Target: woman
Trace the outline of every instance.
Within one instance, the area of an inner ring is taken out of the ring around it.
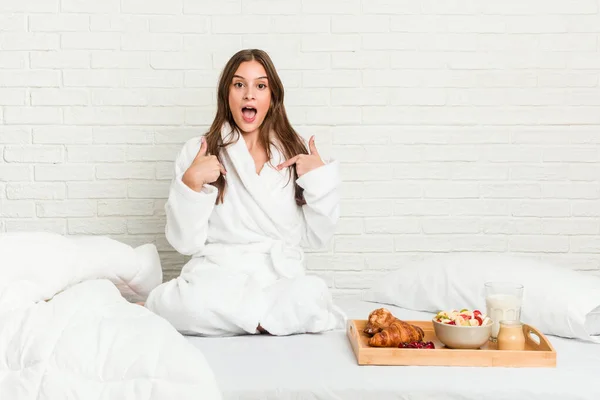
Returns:
[[[284,88],[270,57],[263,50],[241,50],[229,60],[220,76],[216,117],[205,137],[191,139],[184,145],[175,162],[175,172],[165,209],[167,218],[166,239],[180,253],[193,256],[177,278],[158,286],[148,297],[146,307],[167,319],[182,333],[211,336],[223,336],[262,333],[281,335],[324,331],[344,327],[345,315],[333,304],[328,288],[320,278],[305,274],[303,247],[321,248],[332,238],[339,215],[339,174],[337,161],[326,163],[321,159],[312,136],[307,147],[289,123],[284,106]]]

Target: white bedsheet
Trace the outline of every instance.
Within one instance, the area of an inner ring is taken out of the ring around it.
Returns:
[[[186,337],[189,341],[203,352],[216,377],[226,399],[312,399],[345,399],[398,399],[525,400],[532,399],[555,400],[578,399],[600,400],[600,345],[548,336],[557,352],[557,368],[517,368],[362,366],[358,365],[344,331],[333,331],[319,334],[278,337],[261,335],[223,338]],[[382,305],[375,303],[346,300],[336,302],[348,315],[349,319],[366,319],[368,313]],[[431,314],[384,305],[401,319],[429,319]]]

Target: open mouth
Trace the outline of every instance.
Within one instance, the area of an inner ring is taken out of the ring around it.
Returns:
[[[257,111],[254,107],[243,107],[242,110],[242,115],[245,122],[250,123],[254,121],[256,117]]]

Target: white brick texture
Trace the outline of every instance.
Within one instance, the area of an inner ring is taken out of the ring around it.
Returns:
[[[325,249],[306,253],[309,272],[325,279],[337,297],[358,297],[384,272],[440,252],[505,252],[543,259],[593,275],[600,272],[600,0],[543,0],[494,2],[422,0],[227,0],[215,2],[200,0],[104,0],[25,0],[0,3],[0,231],[46,230],[66,234],[106,235],[136,245],[153,241],[160,250],[167,279],[177,274],[186,258],[175,253],[164,238],[164,208],[175,155],[186,140],[205,131],[215,114],[217,78],[225,62],[239,48],[258,47],[269,51],[286,87],[286,105],[292,124],[305,135],[315,134],[317,146],[342,162],[341,219],[333,241]]]

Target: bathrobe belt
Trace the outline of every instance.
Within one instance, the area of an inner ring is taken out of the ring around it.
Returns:
[[[252,243],[248,244],[235,244],[207,243],[201,251],[193,257],[206,257],[209,259],[221,259],[226,258],[235,264],[236,260],[240,263],[244,263],[244,255],[259,254],[269,255],[275,272],[282,277],[289,278],[300,276],[305,274],[304,263],[304,252],[301,247],[289,245],[282,240],[269,239],[263,242]]]

